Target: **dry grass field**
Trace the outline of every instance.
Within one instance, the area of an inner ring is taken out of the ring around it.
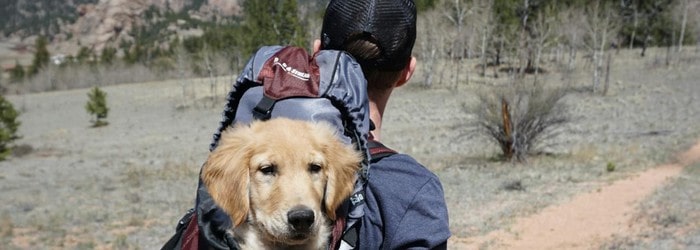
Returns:
[[[178,80],[105,86],[110,113],[105,127],[91,128],[85,106],[88,89],[81,89],[7,96],[21,113],[20,139],[17,144],[31,149],[0,163],[0,249],[158,249],[173,232],[176,222],[193,203],[200,164],[205,160],[209,143],[220,119],[224,93],[231,77],[219,78],[216,94],[212,95],[209,79]],[[435,87],[428,89],[419,87],[420,73],[409,86],[396,91],[389,104],[383,132],[384,144],[415,157],[441,178],[448,204],[451,229],[455,239],[467,240],[497,231],[508,231],[518,219],[570,201],[578,194],[590,193],[664,163],[674,162],[676,154],[686,150],[700,140],[700,55],[695,48],[686,48],[687,52],[668,67],[663,63],[664,49],[654,50],[645,58],[637,58],[638,51],[622,51],[616,56],[610,79],[610,92],[605,96],[590,93],[590,77],[583,66],[568,81],[553,73],[540,76],[549,87],[568,83],[572,90],[564,99],[572,119],[550,145],[542,148],[525,163],[505,163],[497,161],[499,150],[487,138],[473,132],[475,115],[467,111],[476,104],[476,92],[489,90],[500,84],[474,80],[454,88]],[[700,247],[700,202],[694,194],[700,192],[700,163],[687,165],[679,175],[638,203],[630,204],[634,211],[628,232],[598,239],[598,249],[686,249]],[[496,239],[473,247],[498,250],[504,246]],[[615,172],[605,170],[608,163],[616,164]],[[452,244],[452,249],[462,249],[461,244]]]

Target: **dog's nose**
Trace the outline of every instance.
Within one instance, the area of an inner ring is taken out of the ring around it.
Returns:
[[[311,226],[314,222],[315,216],[314,218],[314,213],[311,209],[304,207],[300,206],[294,208],[288,212],[288,223],[296,230],[300,231],[304,231],[309,230]]]

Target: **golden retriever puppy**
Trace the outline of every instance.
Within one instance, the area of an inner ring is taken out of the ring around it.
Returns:
[[[228,129],[223,133],[218,146],[209,156],[202,172],[202,179],[215,202],[229,215],[234,226],[233,235],[243,249],[326,249],[328,243],[331,221],[335,220],[335,211],[352,192],[356,178],[356,173],[360,167],[361,157],[352,147],[341,142],[330,127],[324,123],[316,123],[279,118],[266,121],[257,121],[248,126],[241,125]]]

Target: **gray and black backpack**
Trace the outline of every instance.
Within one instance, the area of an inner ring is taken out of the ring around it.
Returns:
[[[304,48],[272,46],[259,49],[249,61],[228,95],[222,121],[213,139],[210,150],[216,149],[221,133],[227,128],[236,124],[279,117],[284,117],[298,120],[323,121],[333,125],[344,142],[355,145],[357,150],[364,153],[364,158],[353,193],[347,203],[342,207],[345,218],[334,224],[334,231],[343,233],[334,236],[328,249],[347,248],[353,248],[357,245],[358,231],[364,211],[364,190],[368,179],[369,163],[372,156],[391,154],[392,151],[374,142],[368,144],[368,137],[371,125],[367,95],[367,84],[359,64],[346,52],[331,50],[322,50],[311,56]],[[185,215],[178,225],[176,234],[162,249],[236,249],[237,245],[225,231],[232,226],[227,215],[217,208],[200,179],[198,190],[196,206]]]

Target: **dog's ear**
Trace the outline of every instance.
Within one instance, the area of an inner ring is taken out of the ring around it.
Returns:
[[[234,226],[238,226],[245,221],[250,208],[249,191],[249,184],[250,180],[249,169],[249,160],[251,156],[247,144],[249,142],[250,128],[246,126],[237,126],[223,132],[217,147],[209,156],[201,173],[201,177],[206,187],[216,204],[226,212],[231,218]]]
[[[331,133],[331,137],[325,140],[329,142],[324,148],[324,152],[328,166],[328,177],[326,185],[326,190],[324,196],[324,204],[327,216],[333,221],[336,217],[336,210],[342,203],[346,199],[352,194],[357,177],[357,173],[360,167],[362,156],[349,145],[346,145],[340,141]]]

